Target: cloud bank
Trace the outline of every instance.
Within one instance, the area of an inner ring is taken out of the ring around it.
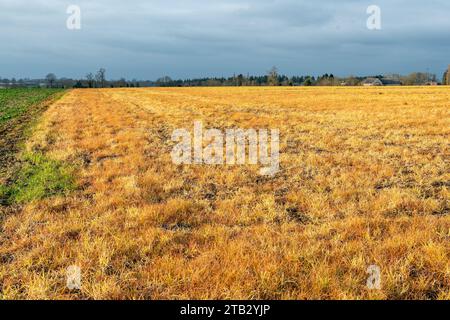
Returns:
[[[287,75],[332,73],[343,76],[353,74],[408,73],[414,71],[428,71],[440,74],[450,62],[450,2],[443,0],[420,1],[416,0],[377,1],[344,0],[338,1],[324,0],[315,2],[300,0],[166,0],[136,0],[132,1],[104,0],[73,0],[69,1],[47,0],[0,0],[0,31],[2,39],[0,54],[0,77],[42,77],[50,71],[60,76],[82,77],[88,72],[105,66],[110,78],[154,79],[163,75],[179,78],[189,78],[203,76],[227,76],[237,73],[263,74],[274,64]],[[374,31],[366,29],[367,7],[372,4],[379,5],[382,15],[382,30]],[[81,30],[67,30],[66,23],[68,16],[66,10],[69,5],[78,5],[81,9]]]

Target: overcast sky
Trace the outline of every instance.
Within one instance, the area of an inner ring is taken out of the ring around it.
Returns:
[[[275,64],[282,73],[290,75],[333,73],[340,76],[429,71],[441,75],[450,62],[450,0],[327,0],[313,1],[307,0],[113,0],[0,0],[0,77],[43,77],[51,71],[60,77],[81,77],[102,67],[107,68],[107,78],[154,79],[166,75],[176,78],[190,78],[204,76],[229,76],[235,73],[263,74]],[[368,5],[377,5],[381,8],[382,30],[369,30],[365,24],[369,16],[366,12]],[[81,30],[69,30],[66,26],[68,5],[78,5],[81,9]]]

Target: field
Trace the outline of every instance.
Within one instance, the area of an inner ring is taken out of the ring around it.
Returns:
[[[31,132],[31,128],[37,119],[53,100],[61,96],[62,90],[56,89],[22,89],[0,89],[0,183],[3,185],[17,167],[17,154],[21,149],[26,138]]]
[[[5,175],[5,171],[9,166],[11,161],[15,161],[14,157],[18,150],[26,135],[26,130],[30,125],[46,108],[48,99],[57,95],[62,90],[54,89],[4,89],[0,91],[0,162],[1,166],[0,173],[0,178]]]
[[[49,195],[34,190],[23,192],[31,183],[19,184],[9,210],[3,214],[0,235],[0,294],[2,298],[58,299],[450,299],[450,91],[448,87],[328,88],[262,88],[178,88],[71,90],[47,109],[26,145],[26,152],[46,159],[45,174],[29,174],[41,160],[32,161],[23,178],[53,186]],[[197,119],[210,128],[277,128],[280,132],[281,171],[273,177],[259,176],[259,167],[252,165],[174,165],[171,158],[173,129],[192,128]],[[82,274],[82,288],[73,292],[66,288],[66,269],[73,265],[80,266]],[[380,266],[381,290],[369,290],[367,269],[372,265]]]

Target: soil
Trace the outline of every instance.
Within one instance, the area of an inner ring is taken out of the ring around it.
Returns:
[[[24,113],[20,116],[0,125],[0,184],[8,184],[11,182],[11,178],[18,167],[20,167],[20,161],[18,156],[27,138],[26,129],[30,127],[37,118],[54,102],[62,96],[62,93],[57,93],[48,99],[28,108],[28,111]]]

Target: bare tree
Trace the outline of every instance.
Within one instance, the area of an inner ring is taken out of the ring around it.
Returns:
[[[93,88],[94,87],[95,79],[94,75],[92,73],[88,73],[86,76],[86,78],[88,85],[89,88]]]
[[[104,88],[106,79],[105,77],[106,71],[104,68],[102,68],[97,72],[96,76],[96,80],[102,88]]]
[[[46,81],[48,85],[48,87],[53,88],[53,86],[57,79],[56,75],[52,73],[48,73],[46,77]]]
[[[170,84],[173,81],[169,76],[165,76],[160,78],[156,81],[159,85],[163,85],[162,86]]]
[[[446,71],[445,71],[443,79],[443,84],[446,85],[450,85],[450,64],[448,68]]]
[[[270,69],[272,70],[269,70],[267,75],[268,77],[268,84],[273,86],[277,86],[278,84],[278,70],[275,66]]]
[[[447,80],[447,85],[450,85],[450,64],[448,67],[447,73],[447,77],[446,82]]]

